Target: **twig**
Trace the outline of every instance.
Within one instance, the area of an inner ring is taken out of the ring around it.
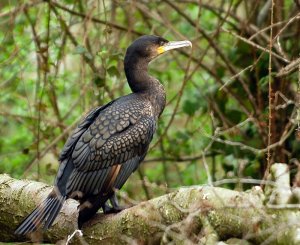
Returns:
[[[231,63],[221,50],[220,48],[215,42],[203,29],[198,26],[198,24],[193,21],[185,12],[178,8],[178,6],[169,0],[162,0],[165,2],[178,12],[181,16],[185,18],[191,25],[195,27],[197,31],[203,35],[203,36],[208,42],[220,57],[233,75],[237,73]],[[239,77],[238,76],[238,80],[247,94],[253,108],[254,109],[256,109],[256,105],[255,100],[248,87],[244,81]]]
[[[250,151],[258,155],[265,153],[266,153],[270,150],[282,145],[287,139],[294,131],[296,127],[296,125],[293,125],[286,133],[281,136],[280,140],[274,143],[267,146],[266,148],[260,149],[249,146],[241,142],[232,141],[228,140],[221,139],[214,135],[215,136],[205,135],[205,136],[213,140],[214,141],[225,144],[233,146],[237,146],[241,148],[239,149]],[[218,133],[215,134],[218,135]]]
[[[219,90],[223,90],[224,87],[229,85],[230,83],[231,85],[231,81],[232,81],[237,77],[239,76],[246,71],[253,68],[253,65],[252,64],[242,70],[238,73],[233,76],[226,81],[224,83],[219,89]]]
[[[300,62],[300,58],[297,59],[292,61],[286,66],[281,69],[276,75],[278,77],[280,77],[291,74],[292,72],[296,71],[298,66],[299,66]]]
[[[32,162],[27,166],[25,172],[23,173],[23,177],[27,176],[28,172],[32,167],[41,157],[45,156],[46,153],[55,145],[69,133],[79,121],[82,117],[79,117],[57,137],[44,149],[39,153],[39,157],[37,156],[34,157]]]
[[[145,177],[142,171],[141,167],[139,167],[137,171],[142,184],[142,187],[144,191],[145,195],[148,201],[149,200],[153,197],[150,194],[150,193],[148,189],[147,184],[145,180]]]
[[[15,8],[6,12],[0,13],[0,18],[8,16],[14,16],[18,14],[18,13],[26,10],[31,7],[35,6],[41,3],[45,3],[44,2],[43,0],[38,0],[31,3],[27,3],[23,4],[22,5]]]
[[[45,81],[46,80],[43,80],[42,89],[41,86],[41,74],[40,74],[42,70],[47,69],[47,58],[43,53],[41,43],[41,41],[36,31],[35,24],[36,24],[31,18],[27,10],[26,8],[24,11],[26,17],[30,24],[31,29],[33,34],[35,46],[36,48],[36,57],[38,66],[37,67],[37,75],[38,73],[36,87],[35,102],[37,113],[38,120],[36,122],[36,132],[35,130],[36,138],[36,158],[38,159],[37,164],[37,175],[39,180],[40,174],[40,166],[39,162],[40,156],[40,150],[41,128],[41,109],[42,99],[44,95]]]
[[[275,57],[287,63],[291,62],[287,59],[275,53],[270,49],[265,48],[251,41],[250,40],[243,37],[231,31],[224,28],[221,29],[224,30],[224,31],[229,33],[239,39],[252,46],[265,52],[269,54],[271,54]],[[273,43],[272,41],[271,39],[271,43]]]
[[[94,17],[88,17],[91,20],[96,23],[107,25],[113,28],[128,32],[128,28],[123,26],[117,25],[119,24],[112,23],[108,21],[104,21]],[[54,1],[50,0],[44,0],[51,2],[52,5],[65,11],[70,13],[70,14],[84,18],[87,18],[87,16],[86,14],[80,13],[70,9]],[[144,35],[144,34],[138,31],[132,30],[131,31],[132,33],[141,36],[139,35]]]
[[[298,70],[298,82],[296,98],[296,110],[297,116],[296,115],[297,128],[297,132],[299,136],[300,130],[300,63],[299,61]]]
[[[272,54],[271,49],[272,51],[272,47],[273,41],[272,43],[273,37],[273,28],[271,28],[270,31],[269,51],[269,64],[268,69],[269,73],[268,80],[269,89],[268,98],[269,99],[268,104],[269,108],[268,125],[268,138],[267,157],[267,165],[265,171],[263,180],[264,179],[266,179],[270,171],[271,163],[271,150],[269,146],[271,145],[272,141],[272,94],[273,93],[272,86]],[[274,0],[272,0],[271,11],[271,25],[273,24],[274,12]]]
[[[50,5],[53,11],[57,17],[62,27],[65,31],[66,33],[69,37],[74,46],[76,47],[78,46],[78,42],[77,41],[71,32],[69,28],[66,23],[62,17],[58,12],[55,7],[55,6],[57,6],[50,1]],[[103,77],[102,73],[99,70],[95,65],[93,58],[91,60],[90,57],[85,54],[87,53],[83,53],[82,56],[87,64],[90,66],[91,70],[101,78]],[[107,86],[108,85],[104,85],[104,88],[111,100],[112,98],[113,100],[113,94],[112,96],[111,92]]]

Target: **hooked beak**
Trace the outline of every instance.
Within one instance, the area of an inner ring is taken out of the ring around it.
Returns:
[[[157,50],[158,54],[161,54],[165,52],[170,50],[179,48],[184,47],[192,47],[192,43],[190,41],[186,40],[184,41],[171,41],[167,43],[162,46],[158,47]]]

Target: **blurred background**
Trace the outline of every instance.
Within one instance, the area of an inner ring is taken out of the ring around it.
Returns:
[[[0,5],[0,173],[7,173],[16,178],[28,178],[52,184],[58,167],[58,156],[67,138],[84,114],[91,109],[104,104],[115,98],[130,93],[123,70],[123,61],[126,49],[134,39],[145,34],[159,35],[169,40],[190,40],[193,44],[192,51],[185,49],[170,52],[151,63],[149,72],[161,81],[167,91],[167,106],[159,121],[158,129],[145,161],[122,189],[122,195],[125,200],[145,200],[169,192],[174,188],[193,185],[210,184],[241,190],[251,187],[240,180],[263,179],[265,171],[270,164],[277,162],[287,163],[294,176],[293,183],[297,185],[300,150],[298,125],[300,121],[300,2],[296,0],[217,0],[213,1],[199,0],[124,1],[92,0],[87,1],[79,0],[44,1],[40,0],[1,0]]]

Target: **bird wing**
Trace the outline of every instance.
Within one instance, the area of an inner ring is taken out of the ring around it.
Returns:
[[[65,144],[60,156],[59,160],[62,161],[67,158],[71,154],[72,154],[74,148],[77,142],[81,136],[95,120],[98,116],[100,112],[112,104],[115,101],[111,101],[111,102],[105,105],[92,110],[85,117],[85,118],[81,120],[77,127],[70,136]]]
[[[137,167],[143,158],[147,150],[154,133],[156,122],[152,115],[152,110],[150,104],[131,95],[120,99],[100,111],[98,115],[85,131],[79,137],[72,149],[72,153],[71,157],[74,168],[66,184],[67,188],[66,193],[71,196],[75,192],[81,192],[85,194],[96,194],[109,191],[113,188],[121,188],[129,176]]]
[[[76,145],[78,141],[82,135],[96,119],[101,111],[108,107],[115,102],[113,101],[112,101],[105,105],[92,110],[84,117],[70,136],[64,146],[59,158],[60,162],[60,164],[56,178],[55,182],[55,186],[57,186],[58,190],[62,196],[66,195],[66,184],[70,176],[74,170],[74,165],[72,159],[72,154]]]

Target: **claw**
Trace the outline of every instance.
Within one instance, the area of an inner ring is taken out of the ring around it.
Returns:
[[[117,194],[113,194],[109,199],[112,206],[111,206],[106,203],[105,203],[103,207],[102,205],[103,212],[104,214],[117,213],[127,208],[123,206],[120,206],[118,203],[118,201],[116,195]]]

